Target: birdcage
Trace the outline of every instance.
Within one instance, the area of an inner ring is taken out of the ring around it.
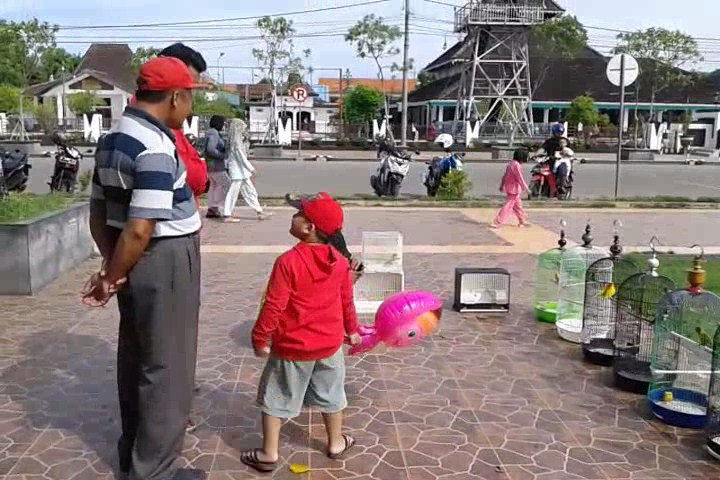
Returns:
[[[713,349],[711,369],[711,376],[708,397],[708,419],[706,429],[706,449],[715,459],[720,460],[720,328],[718,328],[714,336],[713,343]]]
[[[615,331],[616,309],[616,296],[618,287],[630,276],[640,272],[640,268],[630,259],[621,257],[622,248],[617,230],[620,222],[615,222],[616,230],[610,250],[610,256],[598,260],[591,264],[586,273],[583,316],[583,324],[581,336],[583,355],[586,360],[597,365],[610,366],[613,360],[613,342]]]
[[[583,244],[568,249],[568,253],[561,257],[561,266],[559,296],[557,311],[556,328],[558,335],[565,340],[574,343],[581,344],[581,339],[585,292],[585,279],[588,268],[596,261],[609,255],[608,249],[592,246],[593,238],[591,232],[591,227],[588,222],[582,237]]]
[[[559,298],[560,275],[562,258],[567,252],[566,246],[567,242],[564,227],[568,224],[562,219],[560,223],[561,227],[560,237],[558,241],[558,248],[551,249],[539,254],[536,272],[535,295],[535,311],[536,317],[539,321],[549,323],[556,323],[557,305]]]
[[[508,313],[510,306],[510,274],[507,270],[499,268],[456,268],[455,273],[454,308],[457,312],[483,312]]]
[[[653,242],[651,242],[652,255],[648,262],[649,270],[645,273],[639,273],[631,276],[621,284],[617,294],[615,336],[613,346],[614,355],[613,366],[615,385],[621,389],[639,394],[646,394],[652,378],[650,367],[651,363],[653,331],[657,308],[663,297],[676,288],[673,280],[658,273],[659,262]]]
[[[364,274],[357,282],[354,287],[355,304],[357,312],[362,315],[371,315],[375,313],[385,299],[404,290],[403,251],[403,238],[400,232],[363,232],[362,239],[362,259],[364,266]]]
[[[720,327],[720,296],[702,290],[706,274],[702,267],[703,253],[695,257],[692,269],[688,270],[688,287],[668,294],[663,299],[658,307],[654,333],[651,370],[653,377],[648,393],[648,401],[653,414],[666,423],[685,428],[703,428],[707,421],[708,394],[710,386],[713,350],[713,339],[710,335]]]

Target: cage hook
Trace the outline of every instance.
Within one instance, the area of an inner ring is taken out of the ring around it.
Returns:
[[[703,260],[705,255],[704,249],[705,248],[698,244],[695,244],[689,247],[692,249],[693,248],[699,248],[701,253],[699,254],[701,255],[696,255],[695,258],[697,260]]]
[[[651,249],[652,255],[655,256],[657,252],[656,245],[656,243],[659,247],[661,244],[659,240],[656,236],[652,236],[650,240],[649,245]]]

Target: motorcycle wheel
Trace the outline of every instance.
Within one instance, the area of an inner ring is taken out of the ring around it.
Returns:
[[[400,191],[402,179],[403,178],[397,175],[391,174],[388,179],[390,196],[394,197],[398,197],[400,195]]]
[[[373,175],[370,177],[370,181],[371,187],[372,187],[374,192],[377,196],[382,197],[382,192],[380,188],[379,187],[379,180],[377,175]]]
[[[530,190],[529,195],[531,199],[534,199],[539,197],[541,193],[541,188],[542,188],[539,182],[535,181],[533,181],[530,186]]]
[[[541,196],[548,198],[548,199],[551,198],[550,186],[549,183],[545,183],[542,187],[541,192]]]
[[[74,191],[74,186],[72,180],[69,178],[65,178],[67,179],[63,179],[61,190],[63,190],[67,193],[73,193]]]

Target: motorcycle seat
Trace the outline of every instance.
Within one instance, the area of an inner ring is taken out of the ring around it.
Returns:
[[[3,155],[2,160],[2,165],[3,169],[6,173],[15,170],[21,163],[24,159],[24,154],[14,154],[10,153],[12,154],[7,154]]]

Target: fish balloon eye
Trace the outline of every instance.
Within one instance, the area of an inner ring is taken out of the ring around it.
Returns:
[[[408,333],[408,337],[410,338],[414,338],[417,334],[415,331],[411,331]]]

